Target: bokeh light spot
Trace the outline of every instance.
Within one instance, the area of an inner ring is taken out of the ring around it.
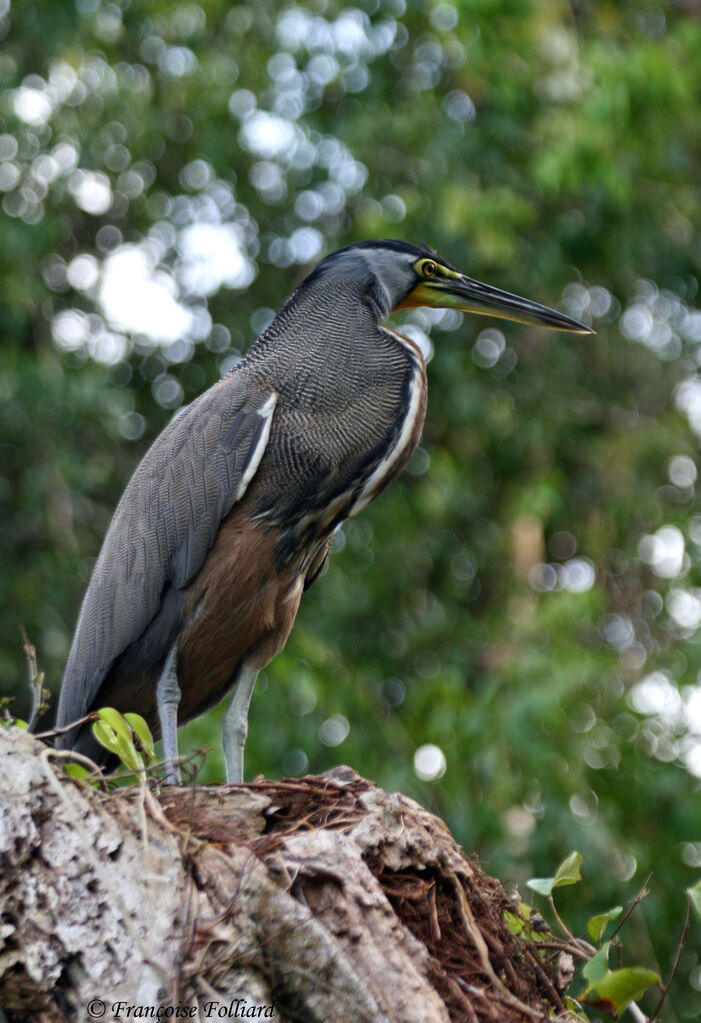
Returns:
[[[439,779],[445,774],[447,767],[445,755],[440,747],[431,743],[420,746],[416,751],[413,760],[414,772],[421,781],[435,781]]]

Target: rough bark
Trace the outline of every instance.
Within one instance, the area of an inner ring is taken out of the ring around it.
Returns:
[[[261,1018],[342,1023],[476,1023],[544,1020],[559,1012],[565,1017],[555,967],[527,941],[515,937],[504,922],[504,910],[513,908],[501,886],[466,858],[442,822],[402,795],[384,793],[345,767],[321,777],[233,786],[169,788],[158,794],[144,785],[110,792],[66,778],[56,753],[22,731],[0,729],[0,1004],[9,1018],[47,1023],[156,1017],[183,1019]]]

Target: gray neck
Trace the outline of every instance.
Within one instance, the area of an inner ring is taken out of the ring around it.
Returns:
[[[370,371],[387,342],[387,335],[379,329],[378,320],[389,313],[389,299],[382,287],[368,288],[367,282],[355,281],[336,291],[331,280],[324,279],[304,285],[292,294],[265,332],[254,342],[240,368],[248,368],[277,389],[317,375],[320,380],[347,376],[352,363],[356,372],[358,363],[365,363]]]

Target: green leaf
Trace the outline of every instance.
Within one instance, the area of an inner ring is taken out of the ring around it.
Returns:
[[[590,985],[598,981],[605,976],[608,969],[608,955],[610,946],[610,942],[606,942],[585,965],[582,970],[583,975]]]
[[[131,727],[138,738],[144,751],[150,759],[155,759],[155,744],[150,730],[144,718],[140,715],[132,712],[128,712],[123,716]]]
[[[21,719],[15,718],[8,719],[10,720],[0,719],[0,724],[7,730],[17,727],[23,730],[27,730],[28,726],[27,722]]]
[[[66,763],[64,766],[65,773],[71,778],[78,779],[90,778],[92,783],[93,784],[97,785],[97,779],[91,778],[91,772],[86,767],[81,764],[73,763]]]
[[[556,871],[554,879],[553,888],[575,884],[581,880],[581,871],[582,855],[578,852],[574,851],[560,864]]]
[[[549,878],[533,878],[525,882],[527,886],[537,893],[547,897],[551,894],[555,880],[554,876]]]
[[[616,919],[621,915],[623,907],[617,906],[604,913],[593,916],[587,923],[587,932],[594,942],[598,944],[602,939],[608,925],[608,923]]]
[[[503,914],[504,921],[514,935],[518,935],[522,933],[526,925],[521,918],[510,911],[506,910]]]
[[[93,735],[101,745],[114,754],[119,755],[118,748],[118,737],[115,731],[104,720],[98,720],[93,723],[92,728]]]
[[[124,721],[124,725],[127,729],[127,738],[116,731],[102,717],[94,722],[92,728],[95,738],[108,750],[116,755],[124,766],[133,771],[143,771],[144,767],[143,759],[137,751],[131,738],[132,733]]]
[[[143,758],[131,741],[124,744],[124,749],[120,757],[124,766],[136,772],[143,772],[144,768],[144,762]]]
[[[701,920],[701,879],[696,884],[686,890],[686,894],[690,897],[692,907],[697,917]]]
[[[155,751],[153,739],[145,720],[140,715],[132,713],[124,715],[112,708],[106,706],[98,711],[98,721],[93,724],[93,733],[99,742],[118,757],[123,765],[130,770],[141,773],[144,771],[144,759],[134,743],[134,735],[136,735],[149,758],[155,759]]]
[[[128,723],[122,714],[113,708],[109,707],[104,707],[97,711],[98,717],[105,722],[120,736],[128,742],[131,742],[131,729]]]
[[[554,876],[549,878],[534,878],[527,881],[527,886],[537,893],[547,897],[551,894],[552,890],[557,887],[574,884],[581,880],[580,868],[582,860],[581,854],[575,851],[570,854],[558,867]]]
[[[565,1006],[574,1017],[576,1020],[580,1020],[584,1023],[589,1023],[588,1017],[584,1015],[584,1011],[577,1000],[570,996],[565,996],[564,1001]]]
[[[601,978],[588,986],[583,994],[579,996],[581,1001],[602,1009],[609,1008],[618,1016],[631,1001],[637,1001],[643,994],[647,988],[661,983],[659,975],[653,971],[640,967],[629,967],[608,972]]]

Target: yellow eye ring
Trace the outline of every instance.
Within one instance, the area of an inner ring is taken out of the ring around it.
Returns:
[[[429,278],[435,276],[437,269],[436,263],[431,260],[426,260],[421,264],[421,269],[424,276]]]

